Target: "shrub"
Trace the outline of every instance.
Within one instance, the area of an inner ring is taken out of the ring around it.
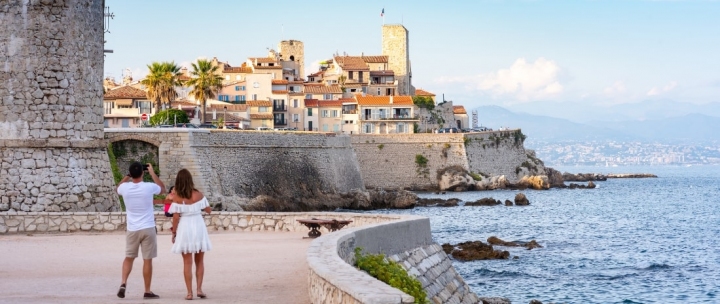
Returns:
[[[428,160],[427,158],[420,154],[416,154],[415,161],[418,167],[423,167],[423,168],[427,166]]]
[[[112,143],[111,142],[108,146],[107,151],[113,177],[114,183],[117,184],[122,180],[123,176],[118,167],[116,158],[114,152],[114,147]],[[124,202],[122,197],[119,197],[121,209],[123,211],[125,211],[125,207]]]
[[[470,144],[472,139],[468,137],[464,137],[464,145],[467,146]]]
[[[176,109],[167,109],[162,111],[158,112],[150,118],[149,123],[150,125],[155,126],[163,124],[186,123],[190,122],[188,117],[186,113],[182,110]]]
[[[468,172],[468,173],[473,179],[473,180],[477,181],[481,181],[483,177],[478,174],[472,172]]]
[[[379,150],[382,150],[384,148],[384,144],[381,144],[377,146]]]
[[[375,278],[414,297],[415,303],[422,304],[428,303],[426,292],[423,290],[422,285],[417,279],[410,276],[398,263],[388,260],[384,254],[361,254],[362,248],[357,247],[355,250],[356,267],[366,272]]]

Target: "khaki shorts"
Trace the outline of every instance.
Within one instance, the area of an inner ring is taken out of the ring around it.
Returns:
[[[142,248],[143,259],[151,259],[157,257],[157,244],[156,231],[155,227],[153,227],[135,231],[127,231],[126,236],[126,257],[130,258],[134,258],[138,257],[138,252],[140,246]]]

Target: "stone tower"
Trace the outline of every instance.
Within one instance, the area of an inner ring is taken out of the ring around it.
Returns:
[[[278,50],[280,54],[283,61],[290,61],[295,62],[297,72],[296,77],[299,78],[304,78],[307,76],[304,72],[304,46],[303,42],[296,40],[282,40],[278,46]]]
[[[388,56],[388,68],[394,71],[395,78],[398,82],[397,90],[399,95],[414,95],[414,88],[411,83],[412,75],[409,54],[409,31],[402,25],[393,24],[389,25],[383,25],[382,30],[382,55]]]
[[[119,209],[103,131],[103,35],[104,1],[92,0],[44,0],[40,1],[4,0],[0,8],[0,113],[0,211],[115,211]]]

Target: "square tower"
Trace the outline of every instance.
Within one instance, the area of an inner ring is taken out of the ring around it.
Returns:
[[[278,48],[280,55],[280,59],[284,62],[292,63],[287,66],[295,65],[293,67],[296,71],[296,78],[303,78],[307,75],[304,74],[304,46],[303,42],[296,40],[284,40],[279,43]],[[284,63],[282,67],[287,67]]]
[[[414,89],[411,83],[411,69],[409,55],[409,31],[403,25],[395,24],[389,24],[382,27],[382,55],[388,56],[388,68],[394,71],[395,77],[398,82],[397,90],[399,95],[414,95]]]

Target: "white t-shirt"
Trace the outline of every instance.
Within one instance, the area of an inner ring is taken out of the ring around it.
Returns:
[[[126,210],[127,231],[135,231],[155,227],[155,223],[153,203],[153,195],[161,194],[161,187],[154,183],[142,182],[139,183],[127,182],[120,185],[117,191],[123,198]]]

